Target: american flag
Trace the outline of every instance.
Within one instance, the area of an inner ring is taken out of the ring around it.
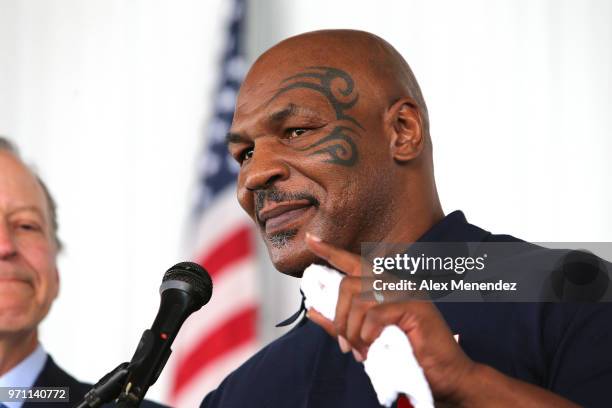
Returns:
[[[197,199],[190,224],[193,230],[189,238],[190,246],[194,246],[192,259],[206,268],[212,277],[214,286],[212,300],[203,309],[189,318],[175,342],[170,393],[170,405],[183,408],[198,407],[206,393],[217,387],[221,380],[256,351],[258,347],[256,327],[260,300],[257,288],[256,273],[256,253],[254,243],[252,222],[240,208],[236,200],[235,185],[238,167],[228,153],[224,138],[231,124],[237,92],[247,68],[241,50],[242,31],[244,24],[245,0],[234,0],[223,59],[220,85],[215,95],[214,113],[207,130],[206,145],[199,162]]]

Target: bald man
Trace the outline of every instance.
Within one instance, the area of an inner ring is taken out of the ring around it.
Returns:
[[[233,124],[227,138],[230,153],[240,165],[237,196],[241,205],[258,226],[274,266],[283,273],[300,278],[306,266],[315,263],[329,264],[346,275],[342,280],[335,320],[329,321],[313,309],[290,332],[264,348],[233,373],[202,402],[204,407],[378,407],[376,395],[361,363],[367,357],[368,348],[386,325],[398,325],[409,339],[437,403],[452,406],[504,406],[573,407],[576,403],[591,406],[609,406],[605,384],[612,384],[612,315],[608,306],[492,303],[451,304],[408,301],[380,303],[358,295],[362,292],[360,246],[364,242],[513,242],[514,237],[495,235],[468,223],[460,211],[444,216],[435,185],[427,109],[417,82],[406,62],[392,46],[372,34],[357,31],[335,30],[308,33],[287,39],[264,53],[252,66],[239,92]],[[452,336],[459,333],[459,344]]]

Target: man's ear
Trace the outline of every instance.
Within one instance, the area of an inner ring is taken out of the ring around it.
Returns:
[[[425,137],[423,133],[423,124],[419,110],[416,103],[411,98],[402,98],[392,105],[387,113],[388,127],[390,134],[390,151],[394,159],[399,162],[407,162],[412,160],[419,156],[423,150],[425,145]]]

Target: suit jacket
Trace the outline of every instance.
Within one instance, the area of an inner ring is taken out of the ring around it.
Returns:
[[[69,391],[70,403],[46,403],[42,404],[37,402],[25,402],[22,408],[40,408],[44,407],[55,408],[60,408],[72,407],[81,401],[87,392],[91,389],[92,385],[80,382],[59,367],[48,354],[47,360],[40,374],[33,385],[35,387],[69,387]],[[144,408],[163,408],[164,406],[150,401],[144,400],[140,406]],[[104,404],[103,408],[109,408],[114,406],[114,404]]]

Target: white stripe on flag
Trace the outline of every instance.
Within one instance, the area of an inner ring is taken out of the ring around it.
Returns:
[[[253,222],[237,202],[235,185],[233,185],[219,194],[207,209],[194,228],[194,236],[190,237],[189,247],[191,255],[203,253],[206,253],[206,249],[210,249],[222,241],[225,236],[241,227],[245,225],[253,225]]]
[[[215,330],[231,316],[251,306],[257,306],[259,302],[258,285],[256,281],[256,266],[252,256],[225,269],[213,283],[213,295],[209,303],[189,318],[177,336],[176,341],[179,345],[176,349],[176,354],[179,358],[186,353],[190,352],[192,346]]]
[[[236,348],[231,351],[226,353],[209,365],[203,370],[182,390],[177,399],[170,402],[173,407],[184,408],[198,408],[206,395],[217,387],[226,376],[242,364],[258,350],[258,345],[253,342]]]

